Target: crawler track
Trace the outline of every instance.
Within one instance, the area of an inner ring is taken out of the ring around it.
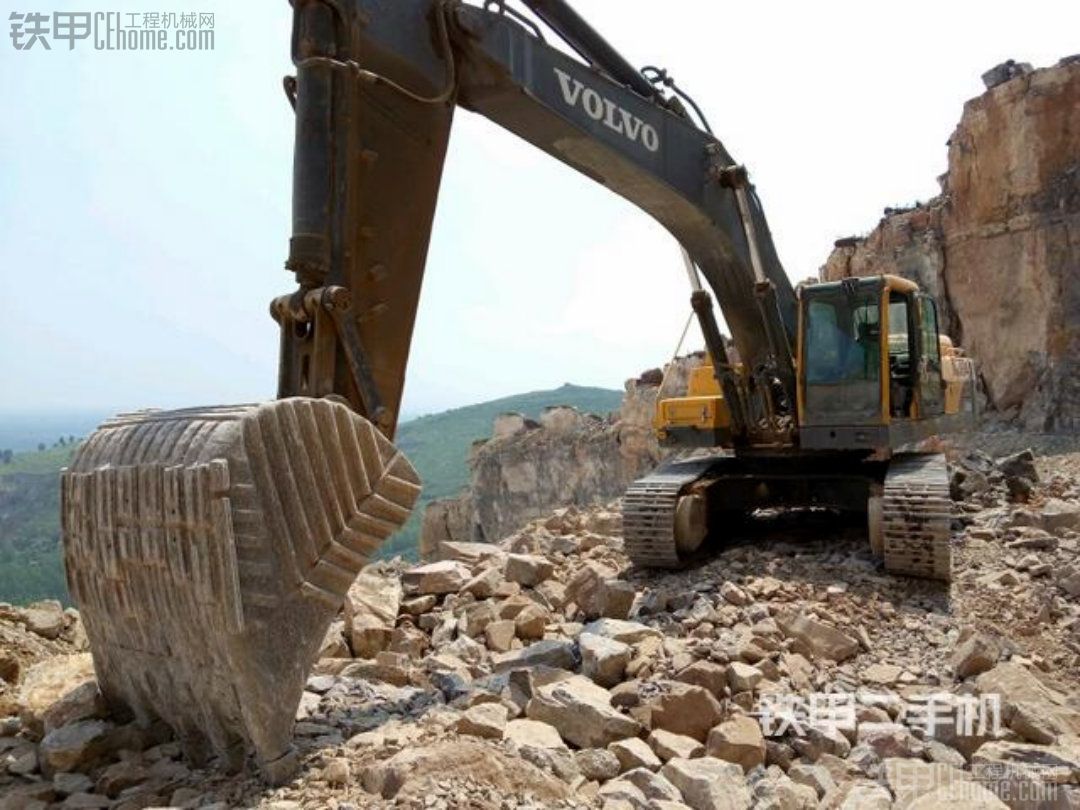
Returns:
[[[905,455],[894,457],[886,477],[881,510],[881,533],[885,566],[888,572],[947,581],[951,578],[950,526],[952,515],[952,504],[949,492],[947,466],[943,455]]]
[[[716,463],[719,457],[708,457],[703,459],[679,460],[666,463],[649,475],[634,482],[627,490],[623,499],[623,532],[626,552],[636,566],[653,568],[677,568],[689,561],[680,557],[675,532],[675,514],[680,495],[688,487],[708,472]]]

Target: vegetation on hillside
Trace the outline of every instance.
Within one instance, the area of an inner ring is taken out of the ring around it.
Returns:
[[[545,408],[556,405],[570,405],[584,412],[607,414],[619,408],[622,396],[620,391],[566,384],[556,389],[517,395],[410,420],[399,427],[396,443],[413,463],[421,477],[424,488],[418,506],[405,526],[383,546],[379,553],[382,558],[400,555],[414,560],[419,546],[419,536],[424,507],[430,501],[456,495],[467,485],[469,477],[467,462],[471,445],[476,441],[490,437],[493,421],[500,413],[517,412],[536,419]]]
[[[41,446],[38,451],[0,453],[0,600],[21,604],[45,598],[57,598],[69,603],[61,559],[59,528],[59,471],[70,462],[77,442],[69,436],[50,448]],[[519,412],[536,419],[546,406],[570,405],[584,411],[605,414],[619,408],[621,392],[606,389],[566,385],[557,389],[519,395],[410,420],[399,427],[397,442],[416,467],[425,485],[421,501],[407,525],[381,549],[380,556],[400,555],[415,559],[424,505],[430,500],[456,495],[469,482],[467,459],[472,442],[490,436],[493,419],[502,412]]]
[[[59,470],[69,464],[75,444],[67,441],[48,449],[13,454],[7,463],[0,463],[0,600],[20,604],[47,598],[58,598],[65,602],[69,601],[61,560],[59,528]]]

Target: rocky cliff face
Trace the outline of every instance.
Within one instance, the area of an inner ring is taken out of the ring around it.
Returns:
[[[606,502],[620,496],[628,484],[655,466],[663,455],[652,431],[653,412],[662,383],[665,398],[686,390],[689,369],[701,362],[701,356],[690,356],[670,365],[665,375],[655,370],[627,382],[621,410],[607,418],[583,413],[568,407],[549,408],[537,422],[516,414],[505,414],[496,419],[491,438],[474,446],[470,460],[471,484],[460,497],[432,502],[426,509],[421,536],[421,555],[427,558],[437,556],[437,547],[444,541],[495,541],[557,507],[568,505],[583,506]]]
[[[987,72],[989,91],[966,104],[961,120],[949,141],[948,172],[941,178],[942,195],[909,211],[889,211],[869,237],[839,241],[821,275],[828,281],[848,275],[894,273],[910,278],[938,297],[943,324],[977,361],[991,407],[1029,429],[1054,431],[1080,429],[1080,60],[1073,56],[1048,69]]]

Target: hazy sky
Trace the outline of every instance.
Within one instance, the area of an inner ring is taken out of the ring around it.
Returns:
[[[284,0],[205,0],[173,9],[216,12],[214,52],[106,53],[82,44],[16,52],[5,27],[0,52],[6,107],[0,131],[0,301],[0,409],[107,409],[259,400],[274,395],[277,335],[266,304],[294,284],[282,266],[289,236],[292,114],[280,87],[289,64],[290,5]],[[796,281],[816,273],[836,238],[872,229],[884,207],[932,197],[946,161],[945,143],[967,99],[981,93],[980,72],[1009,57],[1043,66],[1079,49],[1080,4],[1064,0],[1027,2],[785,3],[684,0],[577,0],[576,7],[634,63],[664,65],[704,108],[719,138],[752,172],[788,273]],[[688,291],[675,242],[646,215],[485,120],[459,110],[447,162],[406,389],[405,411],[415,414],[569,382],[611,386],[670,357],[688,313]],[[173,11],[169,2],[36,2],[9,10]]]

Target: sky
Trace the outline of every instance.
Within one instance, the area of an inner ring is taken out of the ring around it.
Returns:
[[[283,269],[289,231],[293,116],[280,86],[289,63],[291,9],[286,0],[201,0],[174,10],[215,12],[215,48],[206,52],[104,52],[85,42],[16,51],[5,27],[0,49],[6,108],[0,130],[0,381],[0,411],[97,411],[255,401],[275,395],[278,329],[267,313],[269,299],[294,289],[292,275]],[[796,282],[816,274],[837,238],[870,231],[885,207],[931,198],[946,167],[946,143],[966,101],[982,92],[981,72],[1010,57],[1044,67],[1079,49],[1080,4],[1072,2],[910,2],[722,3],[715,0],[576,0],[576,8],[635,65],[663,65],[698,102],[728,150],[751,170],[787,273]],[[614,387],[671,357],[689,313],[689,292],[676,241],[642,212],[488,121],[459,110],[452,135],[416,327],[403,411],[415,415],[569,382]],[[169,1],[24,2],[6,6],[11,11],[169,11]],[[701,343],[692,331],[686,350]]]

